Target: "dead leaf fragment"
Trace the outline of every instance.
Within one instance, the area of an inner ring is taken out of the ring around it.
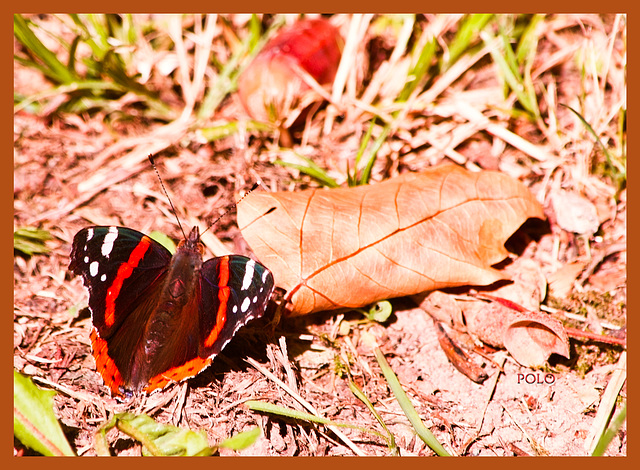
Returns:
[[[504,345],[515,360],[524,366],[532,367],[543,365],[551,354],[555,353],[567,358],[570,357],[568,337],[561,324],[547,315],[539,312],[526,312],[528,313],[516,315],[516,319],[509,324],[504,335]]]
[[[449,336],[443,326],[440,322],[434,322],[439,343],[441,347],[448,359],[454,366],[457,369],[476,383],[483,383],[488,377],[487,373],[479,366],[472,361],[469,357]]]
[[[238,223],[243,236],[259,259],[273,272],[277,285],[287,290],[288,313],[297,315],[338,308],[358,308],[379,300],[453,286],[468,285],[487,285],[504,278],[504,274],[490,267],[506,257],[505,241],[530,217],[543,217],[542,207],[524,185],[504,174],[489,171],[474,173],[453,165],[435,167],[420,173],[408,173],[376,184],[351,188],[316,189],[297,192],[251,193],[238,208]]]
[[[598,229],[600,224],[596,208],[592,202],[580,194],[560,189],[552,193],[551,198],[551,204],[554,211],[557,225],[565,231],[589,236],[594,234]]]

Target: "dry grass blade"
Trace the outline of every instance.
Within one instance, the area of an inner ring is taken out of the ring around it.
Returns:
[[[491,123],[489,119],[476,109],[467,106],[463,103],[459,103],[458,113],[470,122],[475,124],[483,128],[491,134],[503,140],[507,143],[520,150],[524,153],[539,161],[543,162],[551,160],[551,157],[545,149],[535,145],[500,125]]]
[[[627,378],[626,370],[627,368],[626,351],[621,354],[619,360],[601,399],[596,416],[585,442],[585,449],[589,454],[593,455],[600,440],[605,431],[613,410],[615,409],[619,393]]]
[[[201,20],[198,14],[195,21],[196,29],[194,37],[196,38],[195,47],[193,73],[193,77],[190,79],[190,72],[189,59],[184,42],[181,15],[173,15],[169,23],[169,32],[175,45],[178,59],[180,83],[185,101],[185,105],[182,112],[182,116],[189,116],[193,111],[198,98],[204,95],[205,77],[210,56],[212,44],[216,28],[217,15],[205,15],[205,21],[204,30],[201,30]]]
[[[354,14],[351,19],[340,63],[335,77],[331,95],[332,101],[336,103],[340,102],[349,72],[355,69],[354,62],[358,48],[366,31],[367,26],[371,20],[373,15]],[[333,126],[333,122],[335,115],[335,111],[330,111],[327,115],[324,122],[323,133],[326,135],[330,133]]]
[[[250,400],[244,403],[250,410],[267,413],[279,416],[283,416],[297,420],[302,420],[320,424],[335,428],[338,427],[342,427],[357,430],[363,433],[369,433],[375,435],[383,440],[387,440],[385,436],[376,431],[347,423],[338,423],[328,419],[320,417],[316,415],[282,407],[268,403]]]

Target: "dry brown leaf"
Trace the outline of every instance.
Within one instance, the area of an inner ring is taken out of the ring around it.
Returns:
[[[563,327],[558,321],[543,313],[530,311],[518,314],[508,326],[504,335],[504,345],[511,355],[521,364],[529,367],[540,366],[544,364],[551,354],[555,353],[567,358],[570,356],[568,337]]]
[[[438,340],[441,347],[448,359],[454,366],[457,369],[476,383],[483,383],[488,377],[487,373],[479,366],[472,361],[469,357],[450,337],[441,323],[434,320]]]
[[[297,192],[251,193],[238,208],[238,223],[244,237],[260,260],[273,272],[277,285],[285,289],[288,313],[298,315],[338,308],[358,308],[382,299],[409,295],[440,288],[464,285],[487,285],[504,278],[504,274],[490,267],[506,257],[505,241],[529,217],[543,217],[542,207],[524,185],[504,174],[489,171],[474,173],[456,166],[448,165],[436,167],[420,173],[408,173],[381,183],[353,188],[317,189]]]
[[[563,266],[549,276],[549,290],[551,295],[558,298],[568,297],[573,290],[574,283],[578,277],[583,271],[587,263],[583,261],[574,261]]]

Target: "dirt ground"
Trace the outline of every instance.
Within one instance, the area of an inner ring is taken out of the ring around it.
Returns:
[[[55,410],[73,447],[79,455],[94,455],[93,434],[113,413],[132,409],[149,414],[156,420],[207,432],[211,444],[259,425],[263,434],[253,446],[241,451],[220,450],[221,455],[282,455],[287,456],[392,455],[388,446],[380,437],[351,428],[339,428],[346,440],[327,427],[250,411],[243,402],[261,400],[298,410],[307,410],[299,403],[304,399],[324,418],[384,432],[372,413],[349,389],[350,376],[369,399],[394,436],[402,456],[429,456],[435,453],[416,436],[385,381],[372,350],[370,338],[375,337],[425,425],[451,454],[499,456],[528,455],[587,456],[590,436],[594,433],[600,401],[616,369],[626,370],[626,347],[571,338],[571,359],[552,356],[547,367],[535,370],[518,365],[504,350],[484,349],[484,356],[469,353],[490,377],[479,385],[461,374],[448,360],[438,342],[433,319],[407,298],[395,299],[393,316],[383,324],[368,322],[358,312],[330,312],[283,320],[272,336],[263,318],[243,328],[210,368],[189,381],[166,389],[131,407],[113,400],[96,370],[89,339],[91,320],[85,308],[87,296],[80,279],[67,272],[72,236],[84,226],[104,224],[125,225],[146,233],[156,229],[179,241],[180,232],[152,168],[145,161],[129,158],[123,143],[150,137],[149,128],[135,120],[110,128],[99,117],[41,117],[22,112],[14,116],[14,227],[37,226],[49,230],[54,238],[46,243],[51,251],[45,255],[14,256],[14,369],[33,378],[40,387],[56,390]],[[591,193],[599,211],[600,230],[587,247],[584,239],[553,229],[530,241],[518,255],[536,260],[549,277],[572,259],[588,260],[577,290],[551,309],[565,324],[584,329],[586,323],[560,314],[578,305],[587,310],[588,325],[603,322],[624,337],[626,328],[626,191],[615,204],[607,191],[595,183]],[[182,224],[205,227],[228,208],[238,192],[249,189],[258,175],[272,191],[309,185],[308,180],[292,178],[290,170],[273,164],[274,154],[264,151],[259,140],[232,137],[204,145],[170,146],[155,157]],[[313,145],[328,167],[359,144],[340,126],[336,134]],[[527,181],[534,194],[544,190],[543,164],[526,174],[515,168],[523,153],[510,148],[503,153],[500,167]],[[232,252],[250,253],[236,226],[233,210],[214,227],[216,237]],[[497,168],[489,139],[475,139],[457,148],[482,167]],[[140,447],[128,437],[113,430],[108,434],[113,454],[140,455]],[[432,158],[427,147],[405,157],[408,170],[418,170],[447,158]],[[627,455],[626,422],[612,441],[605,455]],[[30,71],[17,69],[15,83],[34,84]],[[219,242],[205,239],[211,257]],[[286,384],[287,390],[264,373],[264,369]],[[238,103],[230,102],[223,111],[230,114]],[[15,441],[16,452],[30,453]],[[626,402],[626,381],[619,396]]]
[[[354,323],[347,335],[335,335],[339,327],[337,314],[318,315],[284,324],[275,333],[285,339],[288,355],[283,357],[280,342],[261,334],[260,326],[250,325],[233,342],[209,370],[189,381],[185,396],[179,386],[153,395],[141,409],[162,421],[169,421],[196,429],[206,429],[213,443],[257,424],[265,434],[242,455],[353,455],[352,451],[321,427],[289,422],[250,412],[241,404],[248,399],[260,399],[295,408],[300,405],[261,373],[243,361],[245,355],[251,357],[284,379],[304,398],[331,420],[377,428],[371,413],[352,395],[344,378],[333,372],[340,358],[352,357],[351,373],[388,424],[403,455],[432,455],[432,451],[417,439],[385,383],[370,348],[360,342],[361,332],[372,329],[423,420],[445,446],[459,455],[585,455],[584,444],[593,423],[599,399],[619,359],[620,348],[591,346],[591,350],[580,352],[594,357],[595,363],[584,375],[571,369],[569,360],[545,371],[523,368],[501,351],[490,355],[495,363],[505,360],[502,374],[495,365],[477,356],[491,377],[479,386],[452,367],[439,347],[431,317],[407,302],[398,302],[392,319],[384,325],[357,325],[351,315],[341,321]],[[90,317],[79,308],[87,299],[79,278],[72,278],[66,270],[72,235],[86,224],[80,216],[94,224],[113,223],[167,231],[178,237],[172,218],[145,203],[151,193],[164,206],[151,170],[96,197],[90,204],[47,224],[56,238],[49,245],[53,250],[47,257],[15,258],[15,369],[45,380],[36,383],[58,390],[56,410],[80,454],[92,455],[92,432],[113,412],[126,409],[110,398],[96,371],[89,344]],[[35,133],[31,138],[21,140],[33,146],[59,144],[59,152],[23,151],[16,163],[17,175],[30,190],[27,198],[23,188],[16,199],[16,218],[27,222],[60,205],[56,195],[74,192],[56,177],[65,168],[81,177],[85,173],[69,155],[69,147],[79,144],[77,134],[41,128],[30,119],[15,118],[23,134]],[[366,455],[388,455],[389,449],[381,442],[355,430],[345,432]],[[626,455],[626,432],[620,432],[609,448],[608,455]],[[179,194],[180,204],[194,210],[191,194],[195,192],[187,183],[173,193]],[[131,441],[117,441],[113,446],[125,453]],[[213,164],[207,171],[212,174],[222,173]],[[579,342],[572,347],[574,356],[581,347]]]

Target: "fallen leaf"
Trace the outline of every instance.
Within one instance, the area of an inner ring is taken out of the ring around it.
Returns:
[[[243,72],[238,79],[238,95],[243,106],[250,116],[259,121],[280,124],[282,120],[288,119],[293,108],[297,107],[302,96],[310,88],[303,75],[307,74],[320,85],[332,83],[341,58],[342,40],[338,29],[327,20],[319,18],[299,21],[285,28],[269,41],[252,62]],[[312,100],[318,100],[316,95]]]
[[[450,362],[453,364],[456,369],[475,382],[480,383],[484,382],[488,377],[487,373],[479,366],[472,361],[469,357],[449,336],[443,326],[440,322],[434,321],[439,344]]]
[[[516,361],[525,366],[532,367],[543,365],[553,353],[569,358],[570,354],[568,337],[563,327],[558,321],[543,313],[530,311],[524,314],[519,314],[509,325],[504,336],[504,343],[505,347]]]
[[[377,184],[352,188],[316,189],[297,192],[251,193],[238,208],[238,223],[243,236],[259,259],[273,272],[277,285],[286,290],[287,313],[297,315],[338,308],[359,308],[383,299],[414,294],[444,287],[467,285],[488,285],[506,277],[503,273],[490,267],[506,258],[505,242],[525,220],[531,217],[543,218],[542,207],[522,183],[498,172],[470,172],[454,165],[438,166],[420,173],[407,173]]]

